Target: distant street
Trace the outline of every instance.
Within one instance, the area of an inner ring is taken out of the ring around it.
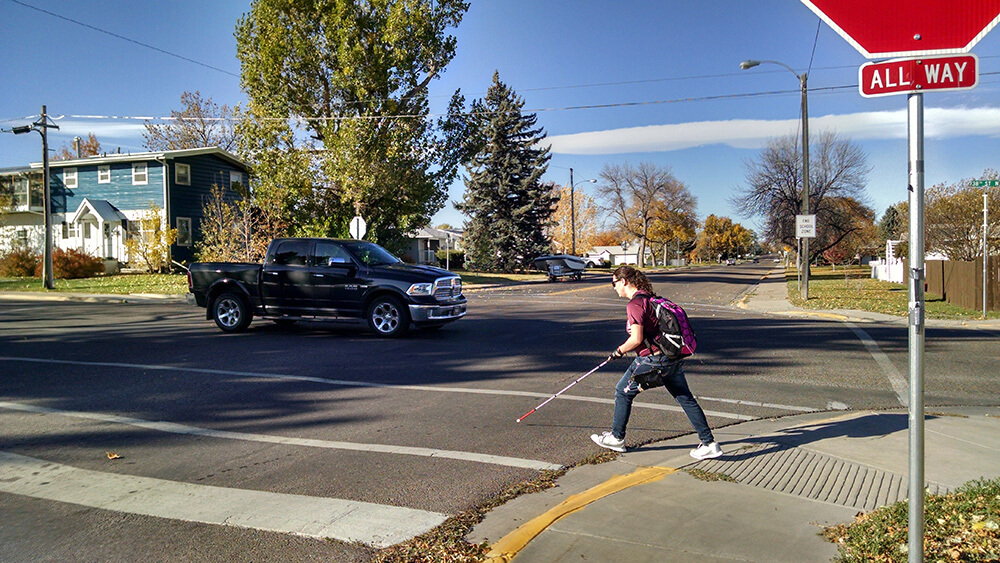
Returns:
[[[400,340],[379,340],[355,325],[303,323],[287,329],[257,318],[245,334],[224,335],[195,307],[176,302],[111,303],[0,301],[0,561],[368,560],[372,550],[352,541],[379,546],[405,540],[489,499],[511,485],[598,453],[587,436],[610,427],[614,384],[627,365],[625,358],[605,367],[517,425],[515,419],[605,359],[625,337],[624,302],[613,295],[609,272],[588,273],[584,279],[469,291],[468,317],[434,332],[413,331]],[[685,364],[690,385],[716,428],[746,420],[825,410],[901,407],[898,386],[907,373],[906,325],[776,317],[750,312],[733,305],[775,265],[746,263],[651,274],[655,289],[686,307],[699,338],[698,354]],[[926,405],[998,405],[995,333],[965,329],[926,330]],[[692,432],[683,414],[667,393],[657,389],[639,396],[627,436],[630,447]],[[715,432],[725,445],[726,429]]]

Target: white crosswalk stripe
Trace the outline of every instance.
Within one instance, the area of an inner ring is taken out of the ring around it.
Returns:
[[[321,538],[331,538],[347,542],[360,542],[376,547],[387,547],[426,532],[442,523],[448,515],[433,512],[355,501],[200,485],[139,476],[113,474],[77,468],[21,455],[0,451],[0,492],[128,513],[203,523],[251,528]]]

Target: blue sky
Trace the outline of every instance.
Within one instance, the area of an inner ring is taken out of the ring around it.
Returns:
[[[744,181],[745,161],[754,158],[769,138],[799,130],[799,82],[789,71],[773,64],[740,71],[739,62],[746,59],[778,59],[799,72],[809,70],[810,133],[831,129],[861,145],[873,167],[867,191],[877,214],[907,196],[906,96],[862,98],[854,86],[864,58],[798,0],[689,1],[633,1],[475,0],[456,31],[458,55],[432,89],[432,111],[441,112],[457,87],[470,99],[484,95],[494,71],[523,97],[526,110],[535,111],[553,146],[553,157],[544,180],[566,184],[572,167],[576,182],[598,177],[604,164],[647,161],[670,167],[698,199],[698,216],[725,215],[756,229],[756,220],[738,216],[727,201]],[[0,75],[5,83],[0,100],[0,128],[18,125],[46,104],[62,130],[51,132],[50,145],[57,149],[76,136],[94,132],[106,150],[142,151],[142,120],[127,118],[168,116],[184,91],[195,91],[231,106],[243,100],[233,33],[238,18],[250,8],[248,1],[152,0],[138,2],[26,0],[0,0]],[[971,50],[980,58],[980,85],[971,91],[926,94],[926,186],[980,176],[985,168],[1000,169],[1000,31],[994,30]],[[0,134],[0,168],[40,161],[39,137]],[[464,218],[449,205],[434,218],[434,223],[460,224]],[[450,190],[450,201],[461,200],[464,187],[459,180]],[[28,8],[26,4],[80,23]],[[583,184],[580,189],[592,193],[594,184]]]

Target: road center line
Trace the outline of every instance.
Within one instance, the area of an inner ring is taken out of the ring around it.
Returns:
[[[550,398],[550,394],[533,392],[474,388],[446,387],[386,384],[369,382],[338,380],[307,376],[210,369],[110,362],[93,362],[0,356],[0,361],[14,361],[63,365],[73,365],[93,367],[107,367],[199,373],[257,378],[284,381],[300,381],[339,386],[381,388],[435,392],[444,392],[489,395],[516,396],[539,398]],[[606,404],[613,404],[615,400],[611,399],[568,395],[560,395],[559,399]],[[633,402],[633,407],[683,412],[679,406],[641,402]],[[705,411],[707,415],[744,421],[755,420],[755,417],[737,414],[714,411]]]
[[[332,538],[347,542],[361,542],[376,547],[388,547],[426,532],[442,523],[448,515],[427,511],[348,500],[199,485],[139,476],[113,474],[76,468],[31,457],[0,451],[0,492],[128,513],[195,522],[258,529],[318,538]]]
[[[539,470],[560,470],[561,465],[540,461],[479,453],[393,445],[356,443],[226,431],[202,428],[167,422],[145,420],[109,414],[60,410],[27,404],[8,402],[0,402],[0,408],[19,411],[64,416],[132,426],[169,433],[297,446],[330,449],[336,449],[452,459]]]

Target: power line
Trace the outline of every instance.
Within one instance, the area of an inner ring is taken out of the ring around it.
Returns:
[[[8,0],[11,2],[25,7],[93,30],[161,53],[229,75],[237,78],[241,77],[239,75],[231,72],[196,60],[162,49],[118,34],[53,12],[28,4],[19,0]]]

